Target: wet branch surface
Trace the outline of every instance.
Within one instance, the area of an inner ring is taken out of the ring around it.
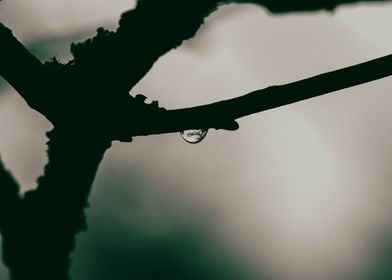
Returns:
[[[239,128],[235,120],[242,117],[386,77],[392,74],[392,55],[284,85],[273,86],[231,99],[197,107],[169,110],[160,107],[156,101],[146,105],[143,95],[130,96],[129,92],[161,56],[170,50],[181,45],[184,40],[192,38],[208,16],[222,4],[235,3],[253,3],[263,6],[273,13],[282,13],[298,11],[332,10],[340,5],[367,2],[385,2],[389,1],[311,0],[218,1],[210,0],[184,1],[180,0],[162,1],[140,0],[136,8],[123,14],[118,29],[112,32],[99,27],[96,36],[82,43],[71,45],[71,51],[74,58],[66,64],[59,63],[56,59],[42,63],[27,51],[25,47],[17,40],[9,29],[0,23],[0,74],[25,100],[30,107],[44,115],[55,127],[48,134],[48,161],[43,174],[37,181],[37,188],[22,195],[19,194],[19,185],[0,162],[0,229],[3,239],[3,261],[8,266],[12,280],[33,279],[69,279],[70,255],[74,248],[76,234],[86,228],[84,213],[95,175],[105,152],[113,140],[130,141],[135,136],[176,132],[190,128],[210,128],[234,130]]]

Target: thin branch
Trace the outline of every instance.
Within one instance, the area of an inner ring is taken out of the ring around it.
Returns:
[[[279,13],[302,12],[307,12],[323,10],[330,11],[334,10],[338,7],[344,5],[362,3],[381,3],[390,2],[390,0],[325,0],[321,1],[313,0],[295,0],[297,1],[289,0],[238,0],[230,1],[228,2],[243,3],[252,3],[263,6],[273,13]]]
[[[10,29],[0,23],[0,74],[9,84],[15,88],[18,93],[22,96],[29,105],[31,107],[45,115],[50,111],[45,100],[47,95],[51,92],[53,92],[53,88],[50,88],[51,83],[47,82],[54,78],[50,73],[48,69],[42,65],[40,61],[31,54],[13,35]]]
[[[102,135],[106,134],[111,139],[124,140],[130,137],[128,128],[122,126],[122,119],[127,113],[128,92],[149,70],[157,59],[171,49],[180,45],[186,39],[192,38],[203,23],[205,18],[220,5],[238,1],[198,0],[185,2],[180,0],[160,1],[144,0],[138,2],[137,8],[122,15],[119,26],[116,32],[110,32],[100,28],[97,35],[83,43],[75,45],[71,48],[74,58],[68,64],[63,65],[54,60],[42,66],[39,61],[29,54],[25,49],[12,35],[7,28],[5,33],[19,55],[15,58],[21,65],[26,64],[30,67],[14,67],[8,58],[8,65],[13,71],[12,75],[4,76],[14,78],[19,68],[26,69],[21,77],[28,76],[31,71],[38,76],[27,81],[26,88],[19,88],[19,93],[28,101],[29,105],[46,116],[56,126],[71,126],[88,127],[102,131]],[[147,117],[149,110],[143,110],[130,106],[133,112],[132,116],[137,124],[132,125],[138,133],[150,133],[151,129],[144,131],[136,126],[161,128],[168,126],[160,124],[165,118],[160,119],[156,124],[147,122],[156,120],[154,113]],[[335,0],[333,1],[315,1],[320,3],[316,5],[319,9],[324,8],[332,3],[336,6],[343,3],[366,2],[373,1]],[[282,0],[272,3],[279,3],[288,5],[289,9],[308,9],[312,2],[303,0],[294,5]],[[232,122],[223,124],[219,120],[219,127],[233,129],[236,125]],[[253,2],[269,7],[271,1],[246,1]],[[170,115],[179,115],[171,112],[165,115],[170,120],[174,119]],[[140,124],[139,119],[145,119],[146,123]],[[13,83],[15,87],[21,82],[17,81]],[[161,129],[152,129],[160,134]],[[86,116],[86,107],[90,114]],[[135,115],[137,111],[141,116]],[[7,78],[12,83],[13,79]],[[178,126],[172,126],[171,130]],[[72,116],[68,115],[71,110]],[[190,125],[196,122],[192,121]]]
[[[338,70],[322,74],[302,80],[284,85],[274,86],[252,92],[239,97],[206,105],[188,108],[164,111],[157,111],[154,118],[150,117],[147,122],[148,125],[143,126],[131,127],[133,136],[157,134],[176,132],[192,128],[219,128],[223,129],[234,130],[238,128],[234,120],[249,115],[304,100],[329,93],[376,80],[392,75],[392,55],[388,55],[383,57],[359,64]]]
[[[116,32],[110,32],[100,28],[96,37],[71,48],[75,58],[64,66],[55,60],[43,65],[14,37],[9,29],[0,23],[0,73],[21,95],[31,107],[43,114],[54,124],[54,130],[49,135],[49,161],[45,169],[45,173],[38,181],[38,189],[26,193],[23,199],[19,199],[19,187],[0,163],[0,228],[3,234],[4,258],[13,279],[68,279],[71,251],[75,248],[75,235],[85,227],[84,211],[97,169],[112,140],[124,140],[131,136],[157,134],[180,131],[189,128],[220,128],[232,130],[239,128],[235,119],[251,114],[385,77],[392,74],[392,60],[390,56],[286,85],[272,87],[250,93],[244,96],[203,106],[167,111],[154,104],[145,104],[143,97],[129,97],[128,92],[149,70],[157,59],[171,49],[179,46],[186,39],[193,37],[208,15],[221,4],[240,1],[194,0],[170,0],[166,1],[140,0],[136,9],[125,13]],[[326,9],[343,3],[368,2],[374,1],[323,0],[318,4],[308,1],[271,0],[267,1],[246,1],[263,5],[273,11],[281,11],[277,3],[287,5],[284,11]],[[17,213],[17,219],[10,227],[7,223],[14,217]]]
[[[148,0],[139,0],[135,9],[123,14],[116,32],[110,32],[101,28],[95,37],[79,44],[73,45],[71,50],[75,58],[69,64],[85,71],[85,73],[101,80],[101,84],[106,83],[126,93],[146,74],[157,60],[168,51],[181,45],[183,41],[193,37],[209,15],[221,5],[233,3],[252,3],[263,6],[274,13],[301,11],[331,10],[342,4],[365,3],[381,3],[388,2],[392,0],[301,0],[297,1],[289,0],[193,0],[186,1],[178,0],[161,1]]]

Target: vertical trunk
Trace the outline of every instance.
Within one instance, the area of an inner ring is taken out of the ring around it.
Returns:
[[[39,185],[37,189],[26,193],[12,221],[3,231],[3,260],[10,270],[11,280],[18,280],[36,279],[45,280],[64,280],[69,279],[68,271],[70,266],[70,255],[75,246],[76,234],[85,229],[86,225],[84,211],[87,205],[88,196],[98,167],[109,144],[105,142],[95,143],[88,141],[84,138],[68,137],[66,133],[55,131],[48,134],[50,139],[48,146],[49,163],[45,169],[45,175],[39,179]]]

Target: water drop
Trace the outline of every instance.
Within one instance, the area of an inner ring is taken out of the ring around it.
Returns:
[[[201,142],[205,137],[207,135],[208,129],[188,129],[190,130],[185,130],[180,132],[181,135],[184,140],[189,143],[194,144]]]

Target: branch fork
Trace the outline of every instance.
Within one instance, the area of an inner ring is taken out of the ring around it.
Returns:
[[[187,39],[193,37],[208,15],[222,4],[233,3],[256,3],[275,13],[299,11],[330,10],[342,4],[366,2],[391,2],[386,0],[375,1],[343,0],[254,0],[250,1],[184,0],[155,1],[150,0],[140,0],[135,10],[127,12],[122,15],[118,29],[112,33],[100,28],[94,38],[72,46],[73,59],[64,65],[54,59],[43,64],[36,58],[15,38],[10,29],[0,23],[0,74],[24,99],[29,106],[42,114],[55,126],[48,136],[48,162],[35,190],[29,192],[22,196],[17,182],[0,161],[0,232],[3,237],[3,260],[10,269],[12,280],[38,279],[47,280],[67,280],[71,252],[74,248],[76,234],[86,228],[84,211],[88,204],[88,197],[99,165],[112,140],[129,141],[136,136],[178,132],[189,129],[208,128],[235,130],[240,128],[236,120],[245,116],[390,76],[392,72],[392,55],[291,83],[254,91],[239,97],[196,107],[170,110],[160,107],[157,101],[147,104],[143,95],[130,96],[129,92],[161,56]]]

